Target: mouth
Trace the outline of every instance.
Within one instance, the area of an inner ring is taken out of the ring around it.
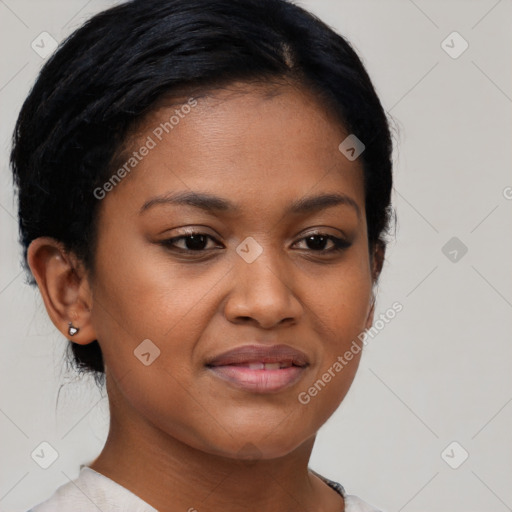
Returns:
[[[206,366],[212,373],[216,377],[239,389],[256,393],[277,393],[296,384],[303,376],[309,364],[308,357],[303,352],[286,345],[265,346],[261,345],[246,345],[221,354],[208,361]]]

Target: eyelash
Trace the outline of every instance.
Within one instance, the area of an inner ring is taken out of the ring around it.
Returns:
[[[345,250],[351,246],[351,243],[342,238],[337,237],[320,232],[318,233],[311,233],[300,239],[300,242],[312,237],[321,237],[326,238],[333,243],[333,247],[327,250],[323,249],[319,250],[309,249],[304,249],[313,253],[324,254],[338,253]],[[202,249],[198,250],[178,248],[174,245],[177,241],[184,240],[193,236],[202,236],[214,241],[214,242],[218,243],[213,236],[204,233],[191,231],[189,233],[161,241],[160,244],[166,247],[177,252],[191,254],[195,253],[198,254],[213,250],[215,249]]]

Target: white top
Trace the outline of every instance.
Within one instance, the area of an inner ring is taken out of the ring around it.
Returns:
[[[127,512],[158,512],[157,510],[127,489],[109,478],[86,466],[82,466],[78,478],[59,487],[48,500],[32,508],[29,512]],[[337,492],[342,495],[345,501],[345,512],[379,512],[378,510],[364,502],[356,496],[346,494],[342,486],[325,478],[315,472],[320,477]]]

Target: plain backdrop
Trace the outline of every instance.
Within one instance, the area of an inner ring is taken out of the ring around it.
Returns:
[[[356,494],[385,511],[501,512],[512,509],[512,273],[511,74],[512,40],[512,0],[308,0],[301,3],[350,40],[366,65],[396,131],[394,205],[399,219],[378,290],[377,316],[399,300],[404,309],[367,344],[355,382],[340,408],[319,432],[310,467],[343,484],[349,493]],[[65,368],[63,357],[65,341],[49,321],[36,290],[27,285],[20,266],[16,214],[8,157],[10,140],[17,113],[45,59],[30,46],[44,31],[60,42],[91,15],[114,4],[103,0],[66,0],[56,1],[0,0],[1,69],[0,74],[1,123],[0,128],[0,246],[1,384],[0,407],[0,511],[25,511],[78,473],[80,464],[92,460],[102,448],[108,422],[107,402],[90,380],[78,381]],[[30,456],[45,441],[58,451],[58,459],[44,470]]]

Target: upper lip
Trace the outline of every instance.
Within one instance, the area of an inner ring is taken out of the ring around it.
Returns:
[[[267,363],[291,363],[296,366],[304,367],[309,364],[309,359],[305,353],[290,346],[281,344],[272,346],[262,345],[246,345],[238,347],[220,354],[207,361],[206,366],[223,366],[237,364],[258,363],[256,362]]]

